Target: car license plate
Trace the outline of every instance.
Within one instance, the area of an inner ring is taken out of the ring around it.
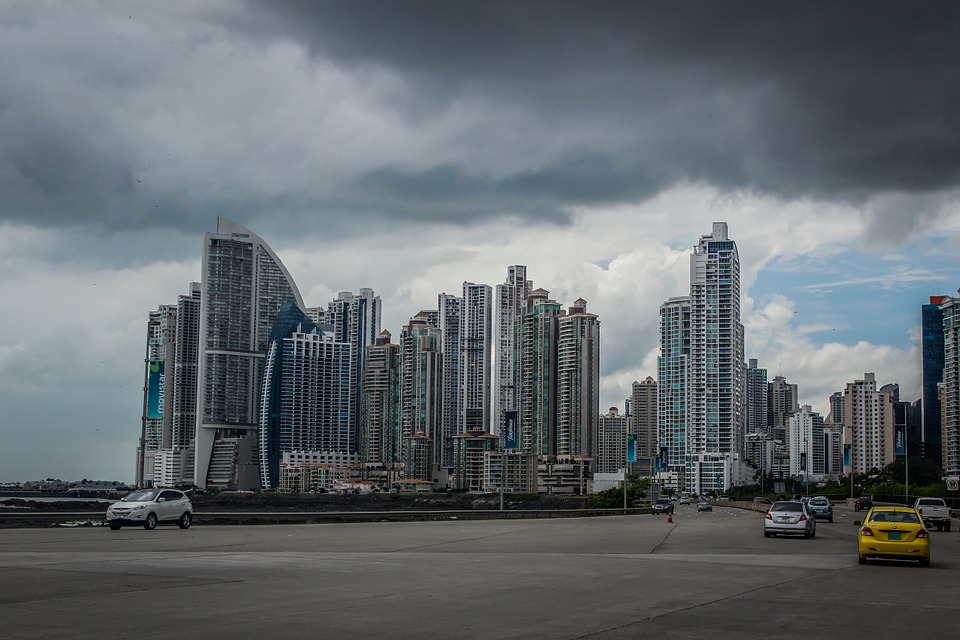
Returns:
[[[899,532],[890,532],[892,533],[888,533],[887,539],[893,541],[897,541],[901,540],[901,535],[903,535]]]
[[[790,518],[788,517],[781,517],[777,520],[782,523],[786,523],[790,522]]]

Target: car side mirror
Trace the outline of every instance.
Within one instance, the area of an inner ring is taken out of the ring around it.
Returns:
[[[158,500],[158,502],[165,502],[167,498],[161,497]]]
[[[858,520],[856,520],[852,523],[856,526],[860,526],[862,525],[862,521]]]

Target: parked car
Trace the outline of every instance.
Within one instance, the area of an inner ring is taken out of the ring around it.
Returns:
[[[794,501],[779,501],[771,505],[764,518],[764,537],[770,537],[782,534],[802,535],[806,538],[813,538],[816,534],[816,520],[803,503]]]
[[[658,498],[652,505],[652,513],[656,515],[659,514],[664,514],[673,515],[675,506],[669,498]]]
[[[119,501],[110,505],[107,510],[106,519],[111,530],[118,530],[124,525],[141,525],[148,530],[152,530],[159,524],[176,524],[182,529],[189,528],[193,520],[193,510],[191,501],[183,492],[173,489],[145,489],[132,492]]]
[[[807,501],[807,507],[814,517],[818,519],[824,519],[831,523],[833,522],[833,508],[828,498],[824,496],[816,496]]]
[[[863,511],[868,510],[873,507],[872,495],[863,495],[855,500],[854,507],[855,511]]]
[[[771,502],[768,498],[760,496],[753,498],[753,503],[756,504],[771,504]]]
[[[938,531],[951,531],[951,518],[950,511],[944,499],[940,498],[935,498],[923,497],[916,500],[913,507],[921,518],[926,527],[936,526]]]
[[[862,523],[858,521],[854,523],[860,526],[858,537],[858,558],[860,564],[866,564],[869,559],[915,560],[922,566],[930,566],[930,541],[929,534],[916,510],[910,507],[894,506],[881,506],[870,509]]]
[[[711,502],[707,499],[701,498],[697,504],[697,509],[698,513],[704,511],[712,511],[712,506]]]

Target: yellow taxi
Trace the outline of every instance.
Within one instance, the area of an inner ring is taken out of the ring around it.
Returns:
[[[922,566],[930,566],[930,537],[916,509],[900,506],[875,506],[870,509],[862,523],[856,522],[860,527],[858,535],[858,544],[859,564],[865,564],[871,559],[916,560]]]

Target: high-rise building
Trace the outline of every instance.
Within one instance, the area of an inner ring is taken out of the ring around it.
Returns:
[[[798,386],[787,382],[785,376],[777,375],[768,385],[768,423],[775,439],[787,441],[786,433],[789,416],[800,411],[798,390]]]
[[[172,422],[173,411],[167,406],[175,370],[177,307],[173,305],[160,305],[158,309],[149,313],[147,328],[143,409],[136,481],[138,486],[152,486],[154,482],[154,471],[155,461],[160,451],[171,448]]]
[[[665,473],[667,484],[679,490],[684,482],[687,451],[687,435],[690,421],[689,406],[691,318],[690,309],[690,296],[673,297],[660,306],[660,355],[658,359],[658,413],[659,449],[658,458],[661,471]]]
[[[506,282],[495,287],[495,297],[494,316],[492,325],[493,337],[492,341],[493,375],[491,389],[491,403],[492,411],[491,432],[497,435],[501,435],[507,411],[516,411],[515,398],[515,332],[521,309],[532,290],[532,282],[528,280],[526,267],[522,265],[508,266]]]
[[[586,301],[580,298],[569,308],[567,314],[558,318],[556,391],[557,397],[556,454],[559,458],[595,458],[597,449],[596,437],[599,412],[600,323],[596,315],[588,312]]]
[[[147,345],[145,399],[141,442],[138,448],[138,461],[136,473],[136,486],[168,486],[193,483],[193,443],[195,435],[199,328],[200,283],[191,283],[191,294],[179,296],[177,305],[162,305],[149,315]]]
[[[518,432],[520,452],[543,456],[555,455],[556,449],[555,433],[556,415],[557,325],[561,310],[560,305],[549,298],[549,291],[538,289],[531,293],[520,312],[517,327],[514,364],[516,377],[515,400],[518,416]]]
[[[607,414],[599,416],[599,422],[597,432],[597,454],[594,472],[604,474],[616,473],[624,469],[627,462],[627,437],[630,432],[629,426],[630,422],[628,416],[620,414],[618,407],[610,407]]]
[[[289,273],[266,242],[246,228],[225,218],[219,218],[217,232],[205,234],[202,263],[195,473],[195,483],[200,487],[236,487],[242,489],[258,488],[260,482],[255,448],[263,361],[273,324],[282,303],[293,303],[302,310],[304,302]]]
[[[894,461],[894,399],[890,393],[877,390],[875,373],[864,373],[864,379],[847,384],[844,393],[844,446],[849,447],[852,471],[856,473],[865,473],[873,469],[881,469]]]
[[[757,367],[757,359],[749,359],[745,372],[746,398],[746,433],[769,433],[768,426],[768,392],[767,369]]]
[[[281,308],[275,321],[266,352],[258,422],[259,462],[262,487],[268,489],[278,488],[280,481],[280,465],[283,454],[292,452],[353,453],[349,427],[350,375],[352,344],[338,342],[318,329],[298,306],[286,302]]]
[[[361,442],[360,457],[364,464],[382,465],[391,474],[401,462],[400,411],[400,346],[391,342],[391,334],[384,329],[375,344],[368,347],[367,364],[365,372],[361,411]]]
[[[685,432],[681,437],[680,407],[673,401],[678,390],[666,386],[675,384],[675,378],[667,371],[660,375],[661,415],[667,422],[661,424],[662,445],[680,452],[679,440],[683,438],[685,489],[696,493],[730,487],[734,477],[733,463],[743,451],[745,407],[744,360],[744,331],[740,319],[740,264],[736,243],[729,238],[727,223],[714,222],[711,235],[702,235],[690,258],[689,343],[685,390]],[[661,358],[668,354],[669,366],[676,366],[674,359],[683,355],[676,352],[675,324],[661,329]],[[661,307],[662,322],[673,322],[672,318],[663,316],[678,312],[680,300],[672,299]],[[668,465],[672,467],[679,462],[671,459]],[[664,412],[673,412],[673,416],[663,416]]]
[[[820,414],[813,411],[810,405],[803,405],[798,412],[791,414],[787,419],[787,430],[789,446],[789,450],[793,452],[790,459],[790,474],[795,477],[817,481],[822,480],[826,473],[826,443],[824,435],[824,420]]]
[[[939,306],[943,314],[944,360],[943,378],[941,396],[943,422],[942,429],[942,466],[946,475],[952,477],[960,476],[960,297],[945,297]]]
[[[440,465],[447,468],[452,468],[454,464],[454,436],[463,432],[461,395],[463,390],[461,374],[462,339],[461,339],[463,304],[463,298],[442,292],[438,297],[438,313],[436,325],[442,332],[441,350],[442,356],[442,380],[440,438],[441,448],[439,453]]]
[[[657,404],[658,386],[656,381],[648,375],[642,382],[633,381],[629,415],[631,427],[631,432],[635,434],[637,442],[637,459],[651,459],[659,456],[657,422]]]
[[[381,321],[382,309],[380,297],[370,288],[361,288],[358,295],[347,291],[338,293],[338,297],[329,303],[323,319],[326,324],[332,326],[332,336],[335,341],[352,345],[352,361],[350,373],[349,438],[352,454],[360,450],[359,434],[360,406],[362,393],[363,375],[366,365],[367,347],[374,344],[381,330]]]
[[[491,387],[492,365],[491,357],[492,335],[492,291],[489,285],[463,282],[462,312],[460,318],[460,341],[461,346],[459,375],[461,412],[459,433],[470,431],[489,432],[491,425]]]
[[[938,464],[942,464],[942,446],[941,401],[937,386],[943,381],[945,362],[944,329],[944,314],[941,306],[947,298],[946,296],[930,296],[929,304],[922,305],[921,313],[922,363],[921,371],[922,375],[921,397],[922,409],[922,432],[920,446],[912,449],[919,454],[934,461]]]
[[[441,437],[442,355],[441,351],[442,333],[440,329],[428,322],[427,315],[419,312],[402,328],[400,340],[401,374],[400,422],[402,453],[405,479],[430,480],[434,478],[434,470],[439,467],[439,453],[441,449]]]

